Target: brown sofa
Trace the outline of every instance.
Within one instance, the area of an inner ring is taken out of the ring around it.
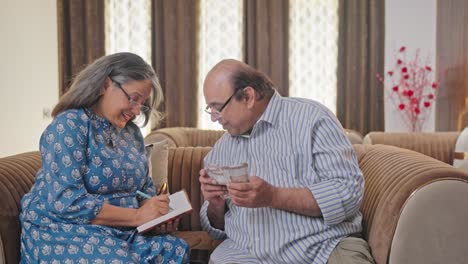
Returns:
[[[155,142],[163,140],[167,140],[169,147],[176,147],[199,146],[213,146],[214,144],[225,132],[224,130],[204,130],[195,128],[183,127],[172,127],[170,128],[165,128],[157,130],[149,134],[145,139],[146,142]],[[358,132],[354,130],[349,129],[345,129],[345,133],[352,144],[361,144],[363,141],[363,136]]]
[[[363,138],[363,144],[382,144],[395,146],[415,151],[439,160],[451,165],[453,164],[455,145],[458,138],[461,132],[440,132],[422,133],[388,132],[370,132]]]
[[[415,152],[395,147],[382,145],[364,145],[356,144],[355,148],[360,166],[366,179],[364,198],[361,209],[363,214],[363,235],[368,241],[377,263],[463,263],[468,257],[468,245],[465,241],[468,234],[465,221],[468,217],[468,208],[465,203],[468,198],[468,175],[460,170],[455,169],[447,164]],[[202,201],[197,174],[202,167],[202,159],[211,148],[207,146],[184,146],[168,148],[167,172],[169,187],[172,192],[183,188],[187,190],[194,208],[193,212],[182,219],[179,228],[178,234],[187,240],[194,252],[193,258],[206,262],[209,253],[221,241],[214,241],[205,232],[200,231],[199,210]],[[0,159],[0,188],[3,201],[0,206],[0,255],[6,263],[18,263],[20,227],[18,220],[20,198],[30,189],[36,172],[40,167],[40,157],[38,152],[30,152]]]

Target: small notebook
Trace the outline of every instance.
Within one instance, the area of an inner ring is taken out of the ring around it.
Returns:
[[[169,203],[169,207],[171,208],[167,214],[154,219],[147,222],[137,227],[137,231],[140,233],[160,224],[166,222],[175,218],[183,214],[188,213],[192,211],[192,206],[190,202],[187,194],[185,190],[182,190],[169,195],[170,202]]]

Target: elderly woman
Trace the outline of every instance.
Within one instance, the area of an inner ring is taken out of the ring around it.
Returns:
[[[178,220],[156,228],[156,235],[137,234],[135,227],[168,212],[168,195],[153,196],[157,193],[148,172],[148,163],[143,138],[138,127],[132,122],[137,120],[146,125],[152,112],[158,121],[161,115],[155,110],[162,100],[162,91],[154,70],[137,55],[130,53],[118,53],[100,58],[79,73],[68,92],[61,97],[52,114],[55,118],[42,134],[40,141],[40,150],[42,157],[42,167],[37,173],[33,187],[22,199],[22,212],[19,218],[22,224],[21,247],[21,263],[188,263],[189,248],[187,242],[166,233],[175,230]],[[137,190],[150,194],[153,198],[144,200],[135,194]]]

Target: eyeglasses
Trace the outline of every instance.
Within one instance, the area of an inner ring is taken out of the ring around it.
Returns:
[[[120,83],[115,81],[111,78],[111,80],[117,88],[118,88],[124,93],[127,98],[129,102],[129,103],[132,107],[137,106],[141,112],[146,112],[150,110],[150,107],[147,106],[139,103],[137,99],[131,97],[123,88]]]
[[[214,107],[209,105],[205,107],[205,112],[214,117],[219,117],[224,108],[226,107],[233,97],[237,92],[239,90],[236,90],[219,109],[214,108]]]

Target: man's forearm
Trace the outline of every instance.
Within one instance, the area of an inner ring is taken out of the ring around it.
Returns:
[[[224,216],[227,210],[224,200],[223,202],[219,204],[211,203],[208,205],[207,211],[207,215],[210,222],[211,226],[217,229],[224,230]]]
[[[309,189],[305,188],[275,188],[274,191],[273,198],[271,203],[271,207],[274,208],[288,211],[303,215],[317,217],[322,215],[321,211],[313,195]]]

